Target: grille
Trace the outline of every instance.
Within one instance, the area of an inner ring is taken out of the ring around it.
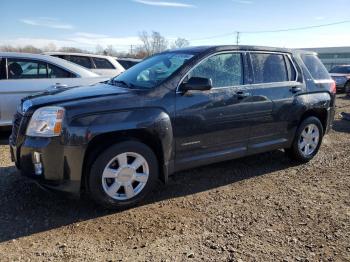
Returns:
[[[17,140],[18,134],[20,130],[20,126],[22,121],[22,115],[18,112],[17,111],[14,117],[13,124],[12,128],[11,139],[10,138],[12,144],[15,145],[17,144]]]

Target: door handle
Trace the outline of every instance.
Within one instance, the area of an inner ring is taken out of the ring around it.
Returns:
[[[57,83],[53,85],[54,90],[55,89],[64,88],[68,87],[68,85],[59,83]]]
[[[290,89],[290,90],[292,93],[296,93],[302,91],[302,88],[299,86],[295,86]]]
[[[250,93],[241,91],[239,91],[237,92],[236,93],[238,99],[243,99],[250,96]]]

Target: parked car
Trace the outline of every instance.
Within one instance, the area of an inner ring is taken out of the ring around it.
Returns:
[[[98,55],[79,53],[55,52],[47,52],[43,54],[57,57],[66,60],[84,67],[93,72],[99,75],[103,76],[114,77],[125,71],[124,67],[112,57],[108,56]]]
[[[117,62],[121,64],[124,68],[126,70],[137,64],[142,61],[142,59],[128,58],[115,58]]]
[[[98,203],[109,208],[129,207],[141,201],[154,187],[158,179],[166,182],[169,175],[181,170],[277,149],[284,149],[293,158],[301,162],[308,162],[318,153],[324,134],[330,130],[334,116],[336,85],[315,53],[272,48],[241,46],[215,46],[211,47],[195,47],[164,52],[150,57],[104,84],[97,84],[95,88],[81,87],[59,90],[49,93],[32,96],[25,100],[16,115],[10,141],[12,157],[22,174],[35,179],[46,186],[72,193],[86,192]]]
[[[341,65],[333,67],[330,71],[330,74],[335,81],[336,83],[337,90],[342,91],[340,92],[345,92],[348,94],[350,94],[350,65]]]
[[[58,58],[44,55],[4,52],[0,52],[0,126],[11,126],[13,117],[16,111],[17,106],[19,106],[22,98],[31,94],[44,91],[49,88],[69,86],[86,85],[94,84],[99,82],[109,80],[105,77],[101,77],[94,73],[89,71],[82,67]]]

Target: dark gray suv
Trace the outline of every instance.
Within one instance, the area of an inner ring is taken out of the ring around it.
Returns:
[[[181,170],[276,149],[283,149],[294,159],[300,162],[308,162],[318,153],[324,134],[332,127],[335,101],[335,84],[318,58],[314,53],[264,47],[244,46],[205,46],[174,50],[155,55],[141,62],[108,82],[88,87],[63,88],[32,96],[25,99],[15,117],[10,143],[13,160],[24,175],[31,177],[46,186],[72,193],[86,192],[97,202],[109,208],[129,207],[141,201],[157,183],[158,178],[166,183],[169,175]]]

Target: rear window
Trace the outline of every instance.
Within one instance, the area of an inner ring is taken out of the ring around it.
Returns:
[[[301,57],[304,63],[311,75],[313,79],[317,80],[330,79],[330,77],[327,70],[323,64],[316,55],[301,55]]]
[[[71,56],[73,55],[69,56],[68,55],[67,60],[68,60],[72,62],[82,66],[89,69],[93,68],[90,58],[86,56]]]
[[[289,78],[289,73],[292,74],[292,72],[288,73],[287,68],[284,57],[285,56],[281,54],[259,53],[251,53],[250,57],[251,57],[253,69],[254,77],[254,83],[264,83],[281,82],[288,81],[290,77]]]
[[[127,60],[117,59],[117,63],[118,62],[125,68],[123,69],[128,69],[137,64],[138,63],[137,61],[133,61]]]
[[[74,78],[75,76],[75,75],[63,69],[51,64],[48,64],[48,68],[47,66],[48,72],[48,77],[51,78]]]
[[[115,68],[107,59],[95,57],[92,57],[93,60],[95,64],[97,69],[115,69]]]
[[[330,70],[330,73],[335,73],[346,74],[350,74],[350,66],[338,66],[334,67],[334,68]]]

